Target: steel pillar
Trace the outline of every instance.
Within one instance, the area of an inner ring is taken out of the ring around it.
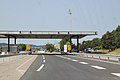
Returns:
[[[16,36],[14,39],[14,43],[16,46]]]
[[[8,34],[8,48],[7,52],[10,52],[10,38]]]
[[[70,36],[70,42],[71,48],[70,52],[71,54],[72,46],[72,38]]]
[[[77,36],[77,52],[79,52],[79,36]]]

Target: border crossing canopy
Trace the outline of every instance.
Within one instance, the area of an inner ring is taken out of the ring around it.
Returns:
[[[10,38],[14,38],[15,40],[15,45],[16,43],[16,39],[61,39],[65,38],[70,39],[70,45],[71,43],[71,39],[74,38],[72,39],[77,39],[77,47],[78,49],[79,42],[79,38],[82,38],[88,35],[97,35],[97,32],[93,31],[0,31],[0,38],[8,38],[8,52],[10,52]]]
[[[28,38],[39,39],[57,39],[68,38],[73,37],[75,40],[77,35],[78,36],[80,37],[78,38],[86,37],[84,36],[91,35],[95,35],[98,33],[94,31],[0,31],[0,38],[9,38],[7,37],[12,38],[18,38],[16,39],[20,38],[19,39],[26,38],[30,39]]]

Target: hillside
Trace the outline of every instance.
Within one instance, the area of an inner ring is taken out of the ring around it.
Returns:
[[[120,48],[118,49],[117,49],[113,51],[108,53],[109,54],[111,54],[120,55]]]

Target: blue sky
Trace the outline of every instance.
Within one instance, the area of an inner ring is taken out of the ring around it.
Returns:
[[[82,39],[80,41],[91,39],[95,37],[100,37],[107,31],[111,31],[117,27],[119,24],[120,26],[120,4],[119,6],[120,0],[0,0],[0,30],[4,30],[31,31],[69,31],[71,30],[70,25],[71,27],[70,19],[71,21],[71,17],[68,13],[69,8],[70,9],[72,13],[72,31],[97,31],[99,35],[95,36],[89,36]],[[44,44],[48,42],[56,43],[59,41],[57,40],[19,40],[16,42],[21,43],[31,43],[39,45],[40,44]],[[7,42],[7,40],[1,39],[0,41],[3,42]]]

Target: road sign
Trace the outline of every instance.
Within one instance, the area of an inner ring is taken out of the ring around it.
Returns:
[[[67,53],[67,45],[64,45],[64,53]]]
[[[71,49],[71,45],[69,43],[68,47],[68,51],[72,50]]]

